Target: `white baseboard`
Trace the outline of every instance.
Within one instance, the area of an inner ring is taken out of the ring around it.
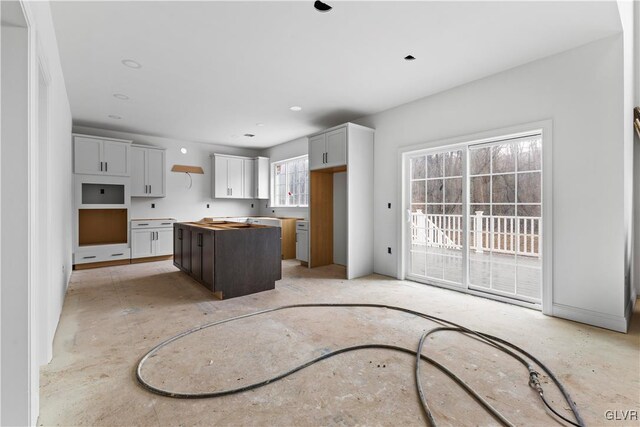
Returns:
[[[554,303],[553,306],[553,316],[575,321],[620,332],[627,333],[629,316],[617,316],[560,304]]]

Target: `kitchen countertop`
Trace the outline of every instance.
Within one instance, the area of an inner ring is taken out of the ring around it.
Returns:
[[[208,229],[223,231],[224,230],[238,230],[247,229],[268,228],[269,226],[264,225],[250,224],[246,224],[233,222],[221,221],[212,221],[204,220],[197,222],[181,222],[176,224],[181,224]]]

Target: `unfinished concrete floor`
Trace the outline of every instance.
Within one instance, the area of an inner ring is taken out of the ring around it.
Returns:
[[[210,292],[173,267],[169,261],[74,272],[55,339],[53,361],[41,370],[40,425],[424,425],[424,419],[414,387],[414,357],[384,350],[365,350],[338,355],[257,390],[216,399],[180,400],[150,394],[137,384],[133,371],[140,357],[158,342],[194,326],[267,308],[296,303],[331,302],[379,303],[404,307],[456,321],[468,327],[502,337],[534,353],[563,380],[588,425],[606,425],[605,411],[640,409],[640,312],[635,312],[631,332],[626,335],[545,316],[539,312],[447,290],[378,276],[348,281],[339,278],[345,271],[337,265],[309,270],[292,261],[283,262],[283,278],[273,291],[222,301],[215,300]],[[147,364],[143,372],[155,385],[189,393],[230,388],[264,379],[331,350],[353,344],[371,342],[393,344],[414,349],[422,330],[436,326],[432,322],[384,309],[303,308],[272,313],[201,331],[163,350]],[[528,383],[527,370],[504,355],[458,334],[441,333],[428,340],[424,351],[465,379],[513,422],[520,425],[554,425]],[[497,423],[445,376],[425,363],[421,378],[436,418],[443,425],[491,425]],[[570,412],[544,377],[545,391],[565,415]],[[638,425],[638,421],[619,421],[619,425]]]

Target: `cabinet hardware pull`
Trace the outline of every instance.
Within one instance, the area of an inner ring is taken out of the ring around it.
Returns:
[[[160,233],[156,232],[156,240],[160,239],[159,238],[159,234]]]
[[[147,226],[150,224],[146,223],[138,223],[138,226]]]
[[[110,255],[112,256],[121,256],[125,254],[123,253],[117,253],[115,254]]]
[[[171,223],[161,223],[161,225],[171,225]]]
[[[152,187],[150,184],[149,186],[149,191],[150,195],[152,191]]]
[[[103,162],[100,162],[100,171],[103,171]]]
[[[108,162],[105,162],[105,172],[108,171]]]
[[[96,258],[96,256],[84,256],[83,259],[91,259]]]

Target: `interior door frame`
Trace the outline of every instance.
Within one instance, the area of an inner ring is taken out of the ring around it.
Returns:
[[[522,306],[541,310],[544,315],[552,315],[553,301],[553,169],[552,164],[553,142],[553,122],[550,118],[542,121],[530,122],[503,128],[495,129],[405,146],[399,147],[397,153],[399,203],[397,209],[397,245],[399,249],[397,257],[397,279],[404,281],[407,277],[407,233],[405,208],[408,202],[408,185],[405,180],[407,159],[413,153],[417,151],[453,148],[458,145],[478,144],[485,142],[490,142],[504,138],[512,138],[538,132],[542,135],[542,197],[544,225],[542,231],[542,290],[541,304],[534,304],[509,298],[477,291],[471,289],[435,283],[433,285]],[[465,268],[465,277],[467,282],[468,268]],[[468,234],[468,229],[464,234]]]

